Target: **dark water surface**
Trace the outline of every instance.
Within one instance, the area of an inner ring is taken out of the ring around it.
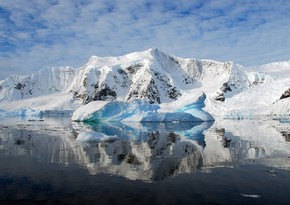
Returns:
[[[137,124],[130,123],[124,124],[93,124],[71,123],[69,119],[65,118],[54,119],[49,117],[43,121],[36,121],[7,118],[0,120],[0,204],[176,204],[290,204],[290,124],[277,121],[239,121],[221,120],[213,123]],[[79,136],[87,137],[87,141]]]

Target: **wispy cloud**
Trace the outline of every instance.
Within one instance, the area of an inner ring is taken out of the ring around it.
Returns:
[[[226,0],[169,1],[139,0],[135,1],[123,0],[114,0],[110,1],[102,0],[95,1],[91,0],[74,1],[70,0],[49,0],[43,1],[1,0],[0,8],[0,79],[12,74],[28,74],[47,66],[62,66],[70,65],[76,67],[83,65],[91,55],[109,56],[114,55],[120,55],[134,51],[142,50],[152,47],[158,47],[169,53],[182,57],[209,58],[222,61],[231,60],[244,65],[252,65],[290,59],[289,49],[290,45],[289,31],[290,25],[290,2],[286,0],[253,1],[245,0],[238,1]]]

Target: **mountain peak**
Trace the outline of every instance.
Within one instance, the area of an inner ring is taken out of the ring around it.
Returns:
[[[162,55],[163,56],[168,56],[162,50],[156,47],[154,47],[143,51],[139,51],[130,53],[120,56],[116,56],[102,57],[94,55],[90,57],[88,63],[85,65],[90,66],[107,66],[120,64],[124,64],[129,62],[138,61],[146,59],[155,59]]]

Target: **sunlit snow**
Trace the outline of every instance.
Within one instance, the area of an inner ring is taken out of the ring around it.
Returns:
[[[216,118],[232,118],[236,119],[269,117],[273,118],[289,116],[290,101],[286,98],[280,99],[283,93],[290,88],[290,61],[270,63],[259,67],[244,67],[233,62],[219,62],[211,60],[197,60],[193,58],[186,59],[165,54],[158,49],[154,48],[141,52],[136,52],[116,57],[102,57],[92,56],[84,66],[77,69],[71,67],[45,68],[34,74],[27,76],[18,76],[14,75],[0,81],[0,116],[16,116],[70,115],[76,110],[72,120],[84,120],[129,121],[181,121],[196,120],[207,121]],[[205,100],[199,101],[199,97],[203,95],[207,96]]]

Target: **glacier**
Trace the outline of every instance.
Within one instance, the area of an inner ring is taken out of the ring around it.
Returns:
[[[34,110],[30,108],[23,108],[18,110],[12,111],[8,111],[0,109],[0,117],[37,117],[42,118],[44,114],[43,112],[38,110]]]

